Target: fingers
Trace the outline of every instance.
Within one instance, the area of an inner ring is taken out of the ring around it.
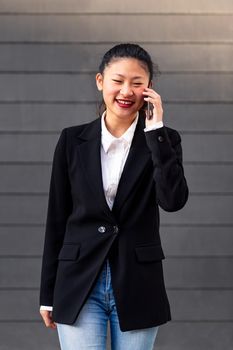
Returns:
[[[53,322],[52,317],[52,311],[42,310],[41,309],[40,313],[44,322],[46,327],[54,329],[56,328],[56,324],[57,323]]]
[[[148,101],[154,104],[162,104],[161,98],[159,94],[154,91],[153,89],[147,88],[143,92],[144,97],[145,95],[144,100],[147,101]]]
[[[150,88],[145,88],[145,91],[143,91],[144,99],[144,100],[153,104],[154,108],[153,113],[153,117],[151,121],[151,123],[159,121],[162,121],[163,114],[162,101],[160,95],[154,90]]]

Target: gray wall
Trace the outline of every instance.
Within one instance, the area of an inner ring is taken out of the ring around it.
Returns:
[[[142,44],[159,63],[162,74],[155,86],[164,101],[164,121],[168,126],[176,128],[182,135],[184,166],[191,193],[188,204],[180,212],[166,213],[161,210],[161,236],[166,256],[164,264],[166,283],[171,304],[173,321],[159,328],[156,350],[231,350],[233,345],[233,281],[232,277],[233,265],[232,243],[233,165],[233,90],[233,2],[229,0],[216,1],[154,0],[143,1],[65,0],[0,0],[0,7],[0,203],[0,350],[52,349],[59,349],[56,332],[44,328],[38,310],[38,292],[42,249],[52,155],[60,131],[63,127],[78,124],[96,117],[96,101],[99,97],[95,90],[94,77],[101,54],[115,43],[122,41],[134,41]]]

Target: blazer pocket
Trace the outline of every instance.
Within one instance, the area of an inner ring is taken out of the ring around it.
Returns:
[[[65,243],[62,247],[58,256],[58,260],[76,260],[78,258],[80,250],[80,244],[67,244]]]
[[[151,245],[149,246],[139,246],[135,247],[135,251],[137,258],[138,261],[146,262],[153,261],[159,261],[163,259],[165,259],[164,253],[161,245]]]

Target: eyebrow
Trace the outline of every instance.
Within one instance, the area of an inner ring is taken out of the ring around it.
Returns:
[[[133,80],[138,79],[143,79],[143,77],[141,76],[136,76],[132,78]],[[118,73],[114,73],[112,74],[117,75],[121,77],[124,77],[124,75]]]

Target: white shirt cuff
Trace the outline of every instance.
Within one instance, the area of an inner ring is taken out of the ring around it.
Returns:
[[[53,307],[51,306],[47,306],[41,305],[40,308],[40,310],[44,310],[51,311],[53,310]]]
[[[147,131],[155,130],[164,126],[163,121],[161,121],[154,123],[155,124],[149,126],[145,128],[144,129],[145,133]]]

